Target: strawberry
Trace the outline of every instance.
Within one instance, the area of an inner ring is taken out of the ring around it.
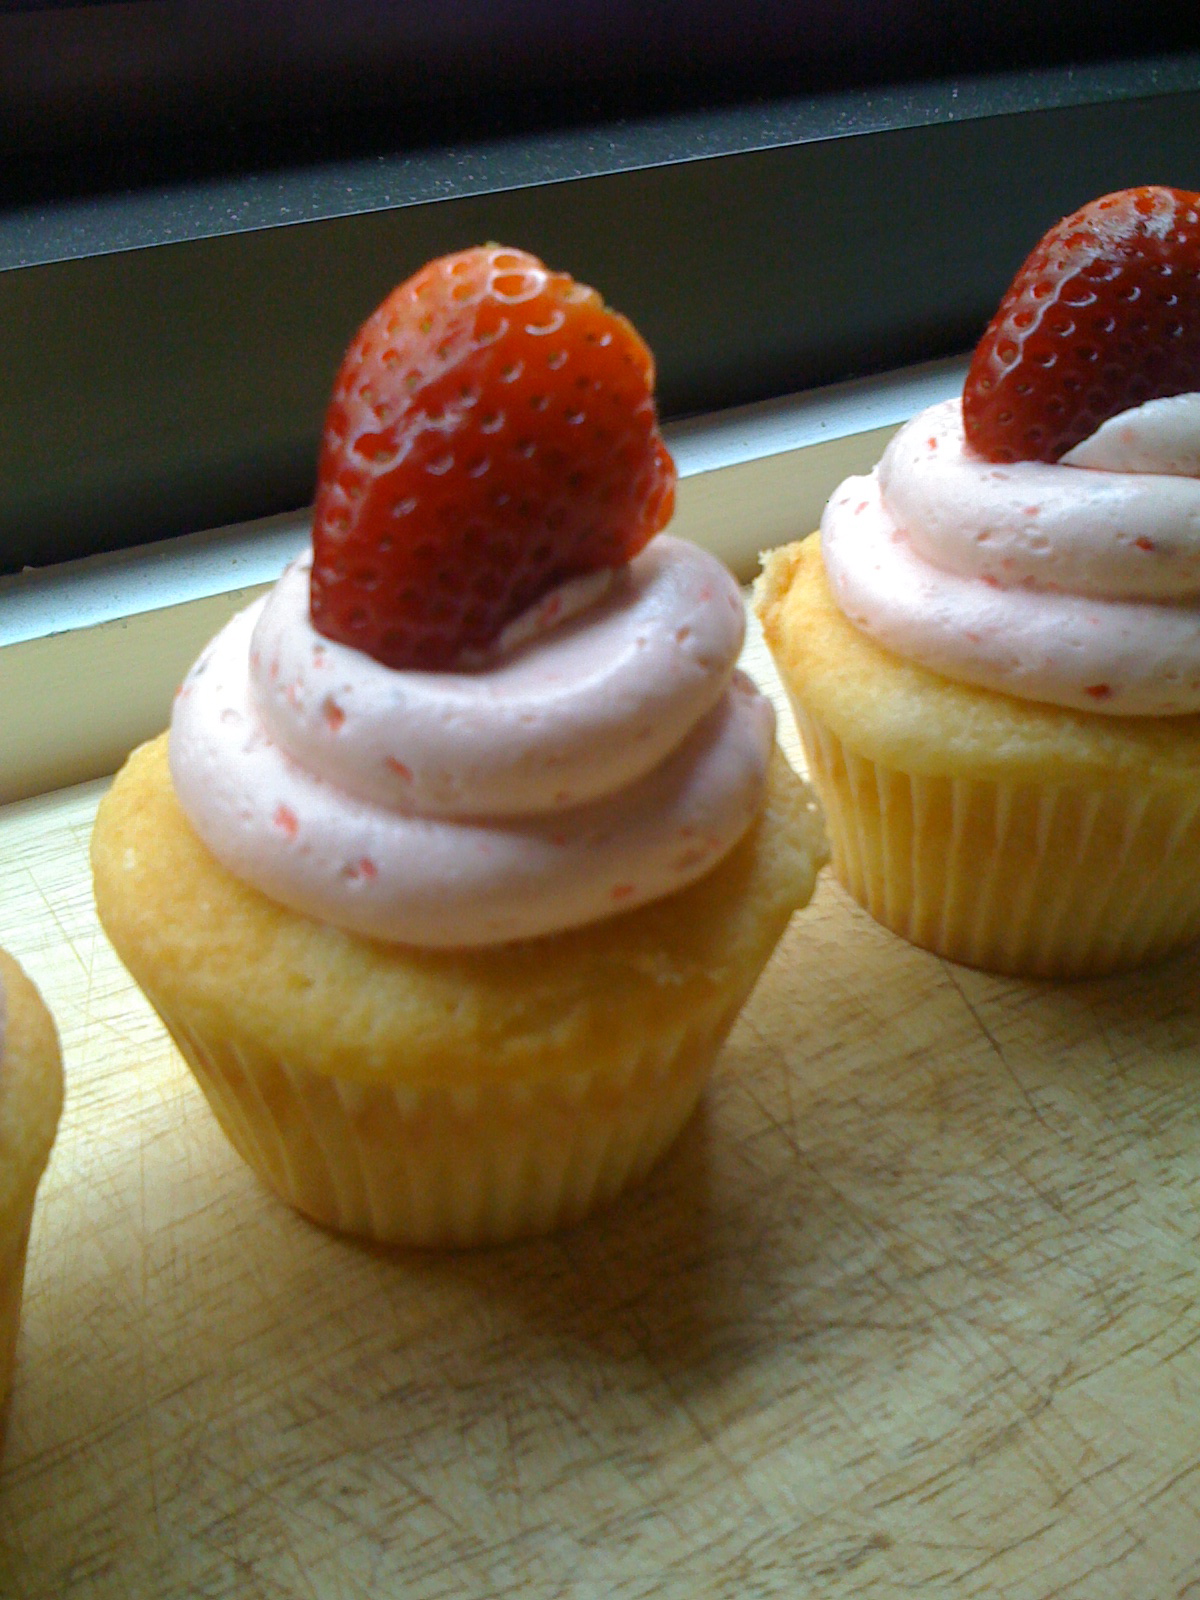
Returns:
[[[339,371],[326,421],[315,506],[310,614],[318,631],[396,668],[447,669],[491,645],[505,624],[567,578],[626,562],[671,518],[676,471],[659,432],[653,396],[654,359],[633,327],[589,289],[524,252],[490,244],[434,260],[392,293],[357,333]]]
[[[1061,221],[1045,235],[1018,273],[976,349],[963,390],[965,436],[975,451],[992,461],[1035,460],[1054,462],[1114,414],[1150,400],[1200,388],[1200,194],[1161,187],[1140,187],[1101,197]]]

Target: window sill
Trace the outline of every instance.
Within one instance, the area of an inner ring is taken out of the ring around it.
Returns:
[[[308,539],[308,512],[300,512],[0,579],[0,698],[8,710],[0,729],[0,804],[112,773],[135,745],[161,730],[168,719],[172,694],[199,649],[231,615],[269,585]],[[717,553],[743,582],[755,576],[759,551],[811,532],[832,489],[848,473],[870,470],[893,429],[918,410],[961,387],[963,362],[943,361],[674,424],[665,431],[681,472],[674,531]]]

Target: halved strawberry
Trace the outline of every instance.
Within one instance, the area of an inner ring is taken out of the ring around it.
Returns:
[[[670,519],[676,471],[660,435],[653,397],[654,359],[628,320],[606,307],[596,292],[523,252],[491,244],[434,260],[391,294],[360,330],[342,363],[327,416],[315,507],[311,611],[316,629],[393,667],[446,668],[491,644],[504,626],[547,591],[568,578],[626,562]]]
[[[1017,274],[975,352],[963,392],[964,427],[968,443],[987,459],[1055,461],[1113,415],[1152,399],[1200,389],[1200,194],[1161,187],[1141,187],[1105,195],[1064,219],[1047,233]]]

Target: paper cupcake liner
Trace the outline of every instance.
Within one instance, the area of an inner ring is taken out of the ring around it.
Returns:
[[[32,1195],[26,1206],[5,1226],[0,1245],[0,1440],[2,1440],[7,1412],[6,1404],[12,1383],[21,1313],[26,1256],[34,1203]]]
[[[924,777],[887,768],[854,752],[799,704],[796,714],[812,777],[825,809],[836,875],[876,920],[911,942],[957,962],[1005,974],[1052,977],[1096,975],[1135,966],[1166,955],[1200,938],[1200,797],[1175,788],[1139,791],[1071,785],[1020,785],[960,778]]]
[[[184,1018],[158,1009],[232,1144],[267,1185],[296,1210],[331,1228],[386,1244],[463,1247],[511,1240],[576,1222],[642,1177],[668,1149],[697,1105],[710,1067],[741,1004],[739,1000],[670,1040],[651,1040],[617,1070],[585,1072],[534,1083],[439,1087],[363,1086],[313,1073],[233,1041],[200,1038]]]

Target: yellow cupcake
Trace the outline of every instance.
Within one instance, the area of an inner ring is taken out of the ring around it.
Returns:
[[[20,1317],[26,1252],[37,1187],[53,1144],[62,1103],[62,1069],[55,1026],[35,987],[12,958],[0,949],[0,992],[3,998],[4,1027],[0,1031],[0,1404],[7,1397],[11,1383]]]
[[[961,962],[999,972],[1062,977],[1109,972],[1165,955],[1200,937],[1200,716],[1104,716],[1028,701],[950,680],[883,650],[848,621],[829,592],[818,535],[771,553],[759,584],[758,605],[764,631],[794,706],[812,775],[827,815],[835,872],[876,919],[914,943]]]
[[[97,909],[111,941],[170,1029],[233,1144],[265,1181],[295,1208],[328,1226],[392,1244],[464,1245],[505,1240],[574,1221],[646,1172],[669,1146],[697,1103],[712,1060],[794,910],[808,901],[824,853],[822,827],[809,791],[775,753],[765,811],[746,837],[705,877],[673,896],[559,935],[474,950],[424,950],[369,940],[289,911],[225,871],[200,842],[175,798],[162,737],[134,753],[100,807],[92,843]]]
[[[176,1038],[234,1146],[281,1196],[318,1222],[383,1242],[456,1246],[504,1240],[574,1221],[645,1172],[669,1145],[696,1104],[712,1059],[794,910],[808,901],[825,846],[814,801],[775,751],[771,708],[736,668],[745,618],[736,584],[715,558],[659,532],[672,509],[675,471],[657,428],[651,355],[633,329],[595,293],[523,253],[492,245],[436,260],[391,294],[351,344],[336,381],[320,463],[311,553],[217,636],[180,687],[169,738],[136,752],[100,808],[92,842],[97,909],[113,944]]]

